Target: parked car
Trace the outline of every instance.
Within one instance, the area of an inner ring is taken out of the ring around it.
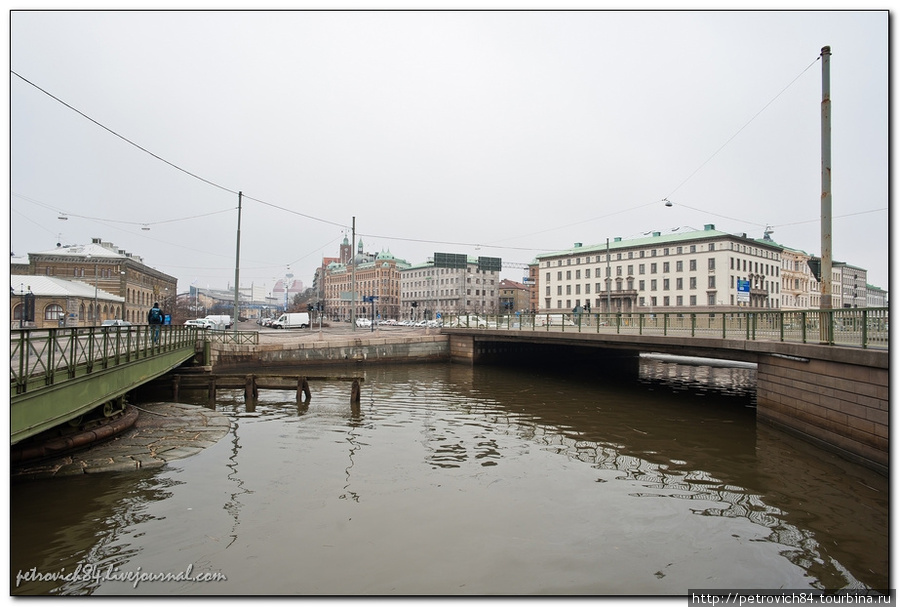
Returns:
[[[101,326],[131,326],[132,324],[131,322],[119,319],[111,319],[105,320],[101,323]]]
[[[185,322],[185,326],[196,326],[202,329],[213,329],[217,328],[217,324],[211,320],[206,318],[199,319],[195,319],[189,320]]]
[[[356,326],[361,327],[371,327],[372,323],[370,319],[362,317],[356,319]]]

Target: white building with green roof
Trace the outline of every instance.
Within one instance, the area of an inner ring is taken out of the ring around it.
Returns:
[[[538,255],[539,312],[568,312],[577,307],[589,307],[591,312],[689,312],[752,308],[761,309],[779,309],[780,305],[782,246],[749,238],[746,234],[730,234],[716,230],[714,224],[707,224],[703,229],[679,228],[664,232],[649,232],[634,238],[614,238],[608,242],[587,246],[577,243],[571,249]]]

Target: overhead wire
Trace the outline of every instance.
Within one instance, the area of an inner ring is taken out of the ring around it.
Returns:
[[[788,89],[821,58],[819,56],[805,68],[754,115],[739,129],[689,175],[673,190],[664,199],[668,199],[695,175],[745,129],[776,100]]]

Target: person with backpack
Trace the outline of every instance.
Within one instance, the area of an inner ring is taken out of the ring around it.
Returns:
[[[158,342],[160,331],[160,327],[164,322],[164,317],[157,301],[155,302],[148,313],[148,323],[153,326],[153,339],[154,343]]]

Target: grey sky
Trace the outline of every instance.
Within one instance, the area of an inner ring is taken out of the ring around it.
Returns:
[[[768,223],[777,243],[819,254],[821,47],[832,47],[834,258],[868,269],[869,282],[888,289],[888,13],[884,11],[757,11],[225,12],[12,12],[10,68],[18,74],[150,152],[216,185],[199,180],[130,145],[18,78],[11,75],[11,251],[20,254],[102,238],[143,257],[147,264],[178,277],[180,292],[190,285],[221,287],[233,283],[238,190],[244,192],[240,283],[272,286],[287,267],[308,285],[323,256],[335,256],[353,217],[367,251],[386,251],[417,264],[437,251],[501,257],[506,262],[528,263],[538,253],[687,225],[715,224],[717,229],[760,237]],[[506,267],[502,276],[520,280],[523,270]]]

